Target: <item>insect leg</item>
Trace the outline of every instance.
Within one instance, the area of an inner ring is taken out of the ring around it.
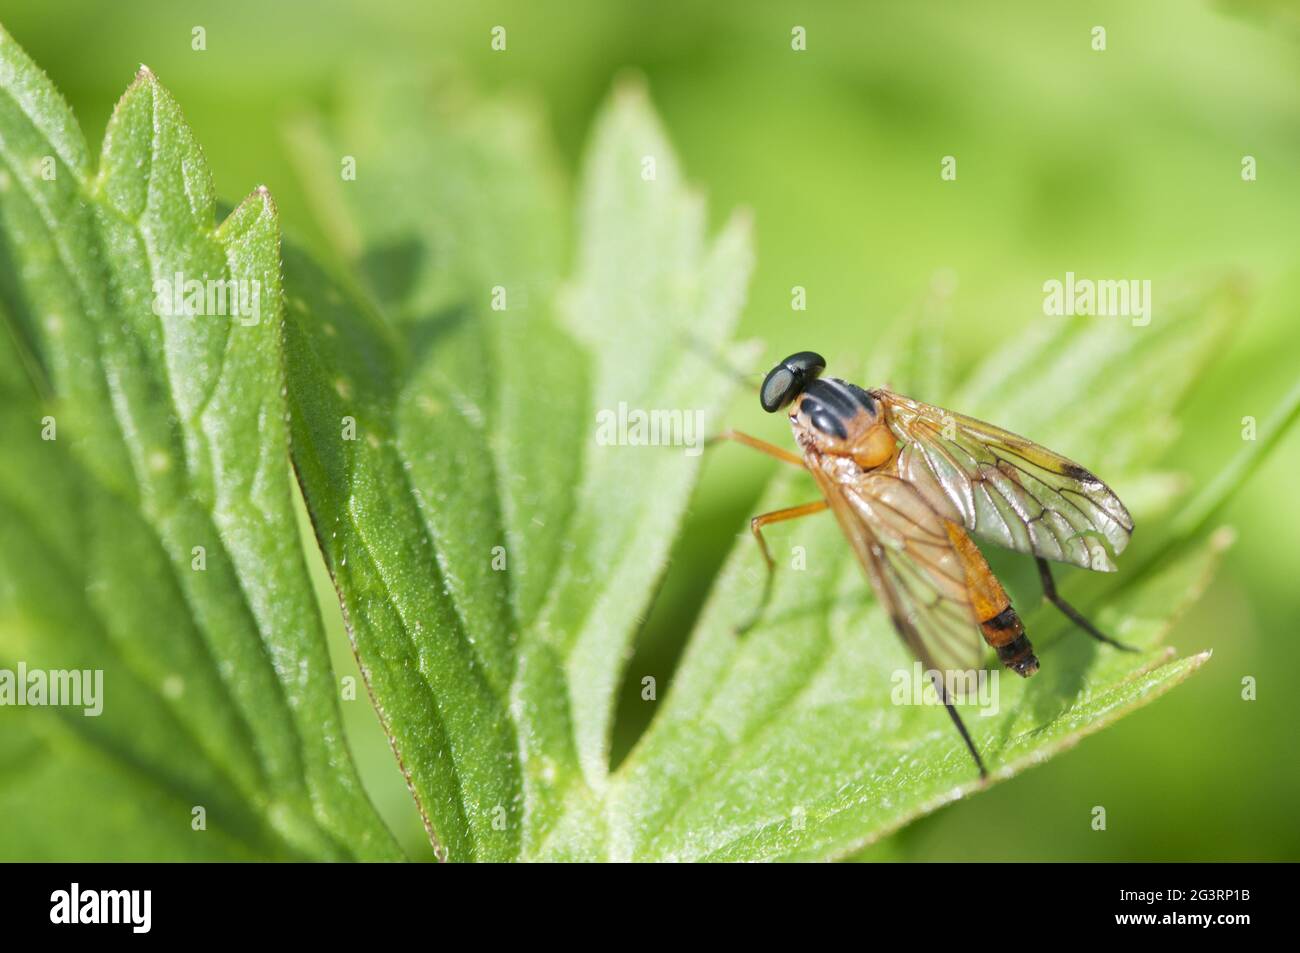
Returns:
[[[945,696],[944,704],[953,722],[963,739],[978,768],[981,779],[987,779],[988,773],[980,755],[973,742],[964,724],[954,706]]]
[[[979,771],[981,779],[987,779],[988,775],[985,765],[954,705],[950,701],[942,678],[932,676],[932,682],[949,715],[967,747],[975,762]]]
[[[1057,593],[1053,577],[1047,561],[1039,556],[1036,560],[1045,597],[1073,622],[1093,638],[1125,651],[1139,651],[1136,647],[1124,644],[1102,633],[1089,621]]]
[[[944,685],[944,680],[932,677],[931,682],[935,685],[935,689],[948,712],[948,716],[953,719],[953,724],[957,726],[957,731],[966,743],[966,750],[970,751],[971,757],[975,759],[975,767],[979,768],[980,781],[988,778],[988,768],[984,768],[984,759],[979,757],[979,752],[975,747],[975,742],[971,740],[970,732],[966,730],[966,723],[962,721],[962,716],[957,714],[957,708],[952,702],[948,701],[948,690]]]
[[[803,458],[799,455],[781,448],[739,431],[729,429],[710,438],[705,442],[710,444],[722,440],[732,440],[757,450],[784,462],[804,469],[805,465]]]
[[[750,528],[759,546],[767,567],[767,571],[760,603],[755,613],[748,621],[737,628],[737,635],[741,635],[748,631],[761,619],[771,595],[772,591],[776,565],[771,555],[762,532],[763,527],[775,523],[794,519],[820,512],[828,508],[829,504],[823,499],[814,502],[770,512],[751,518]]]

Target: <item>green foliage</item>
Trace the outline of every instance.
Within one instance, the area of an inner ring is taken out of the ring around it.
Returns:
[[[599,415],[626,407],[703,412],[711,431],[725,425],[732,346],[753,256],[748,222],[735,217],[710,240],[704,204],[689,189],[641,88],[625,84],[600,111],[573,204],[533,112],[448,91],[358,83],[338,113],[293,128],[299,171],[339,264],[286,246],[281,309],[279,224],[268,194],[259,189],[218,226],[209,171],[172,98],[145,71],[115,109],[97,169],[67,106],[5,33],[0,39],[0,437],[0,667],[103,668],[108,701],[99,719],[68,709],[6,709],[0,740],[0,846],[10,858],[393,858],[399,853],[364,795],[344,743],[321,626],[295,531],[286,443],[371,696],[439,855],[453,859],[820,859],[847,856],[920,816],[981,788],[964,748],[939,708],[892,703],[895,674],[911,665],[829,517],[774,529],[777,553],[802,546],[807,569],[783,565],[769,614],[742,641],[733,630],[758,599],[762,564],[746,535],[728,557],[650,729],[618,768],[609,767],[615,694],[685,515],[701,458],[680,447],[609,446],[596,439]],[[1032,680],[1000,679],[997,712],[965,716],[998,782],[1043,761],[1177,685],[1210,657],[1164,645],[1171,621],[1202,589],[1230,535],[1209,533],[1212,517],[1294,417],[1294,407],[1163,535],[1158,529],[1182,491],[1178,476],[1154,469],[1178,431],[1182,399],[1241,311],[1234,285],[1194,290],[1147,328],[1048,321],[997,350],[958,390],[947,385],[931,322],[906,323],[895,348],[877,351],[873,370],[904,390],[1019,430],[1094,467],[1130,502],[1140,530],[1116,577],[1065,575],[1065,594],[1141,653],[1120,654],[1071,629],[1007,563],[1007,574],[1044,666]],[[152,314],[153,281],[176,274],[260,282],[261,321]],[[764,509],[811,499],[813,484],[791,472],[768,488]],[[192,806],[207,807],[207,831],[190,830]],[[356,159],[356,180],[339,178],[339,155]],[[57,441],[40,439],[45,416],[57,422]]]
[[[422,90],[364,92],[335,128],[299,127],[303,174],[314,181],[322,224],[368,274],[366,287],[351,293],[293,256],[287,275],[305,299],[292,310],[289,357],[297,469],[374,694],[431,832],[451,858],[759,859],[840,856],[977,787],[974,768],[942,711],[891,703],[892,673],[911,665],[830,520],[798,525],[809,571],[784,573],[765,624],[740,641],[733,630],[759,597],[760,563],[751,541],[742,539],[720,579],[668,698],[644,741],[615,773],[607,768],[611,693],[674,530],[692,470],[689,458],[662,448],[606,447],[593,441],[595,414],[609,407],[714,407],[725,375],[709,352],[723,342],[747,273],[743,234],[731,229],[708,249],[700,216],[640,93],[624,88],[603,111],[588,151],[580,191],[574,276],[561,286],[555,265],[565,230],[540,143],[517,115],[462,102],[423,109],[433,96]],[[957,403],[1002,421],[1025,419],[1042,438],[1136,481],[1161,448],[1172,409],[1234,311],[1226,289],[1198,297],[1151,328],[1052,326],[990,359]],[[1004,779],[1177,685],[1209,655],[1179,657],[1160,643],[1172,615],[1201,588],[1223,540],[1160,565],[1105,606],[1101,622],[1144,650],[1131,656],[1097,646],[1049,613],[1027,612],[1031,627],[1046,633],[1043,675],[1003,687],[998,714],[968,719]],[[1145,391],[1142,420],[1128,419],[1132,388],[1101,393],[1103,369],[1136,360],[1161,369],[1162,386]],[[889,366],[896,380],[932,367],[937,355],[909,339]],[[764,506],[801,502],[816,491],[806,478],[781,479]],[[355,153],[362,176],[341,185],[322,169],[329,156]],[[508,309],[492,311],[493,287],[506,288]],[[656,158],[656,179],[642,177],[644,156]],[[356,440],[339,439],[348,418],[356,420]]]
[[[914,664],[878,605],[864,594],[863,574],[833,520],[823,516],[774,527],[768,533],[774,552],[789,554],[798,546],[806,569],[793,571],[787,554],[764,625],[737,641],[730,628],[756,600],[763,567],[751,542],[738,542],[708,603],[664,709],[619,772],[608,813],[622,819],[622,853],[635,859],[816,859],[845,856],[944,804],[982,788],[968,753],[941,708],[898,704],[894,692]],[[1027,681],[999,671],[994,712],[972,701],[963,715],[997,782],[1041,762],[1175,686],[1210,658],[1208,652],[1181,657],[1162,642],[1172,620],[1201,592],[1230,536],[1218,535],[1135,576],[1121,558],[1122,590],[1115,580],[1061,568],[1066,594],[1115,637],[1142,650],[1129,655],[1101,645],[1079,632],[1029,586],[1016,601],[1043,667]],[[1149,466],[1160,444],[1116,441],[1109,435],[1164,422],[1236,309],[1212,293],[1142,331],[1112,324],[1082,329],[1057,323],[990,356],[961,393],[924,395],[997,422],[1033,418],[1027,432],[1080,458],[1108,464],[1101,470],[1126,499],[1126,486]],[[1104,369],[1140,359],[1165,368],[1167,377],[1144,401],[1141,421],[1122,400],[1097,399]],[[937,357],[909,330],[885,355],[886,378],[909,390]],[[816,498],[810,478],[783,475],[761,502],[762,512]],[[1156,499],[1132,510],[1140,532]],[[1106,593],[1079,602],[1076,592]]]
[[[278,225],[270,195],[259,189],[217,226],[212,184],[200,150],[174,101],[144,69],[116,106],[97,168],[66,104],[10,37],[0,31],[0,287],[4,321],[0,434],[7,455],[0,476],[0,662],[5,668],[103,670],[103,714],[89,718],[76,708],[5,708],[0,844],[8,858],[392,858],[397,849],[363,795],[341,735],[333,678],[294,525],[280,356]],[[260,318],[153,314],[154,282],[179,273],[198,279],[258,283]],[[206,810],[206,831],[191,829],[195,806]]]
[[[673,158],[638,89],[619,92],[599,125],[587,170],[575,274],[554,307],[565,216],[532,125],[510,111],[441,104],[416,124],[403,102],[428,102],[425,91],[363,96],[365,123],[348,125],[347,144],[364,174],[322,196],[331,222],[344,222],[374,250],[361,262],[383,316],[348,296],[298,256],[289,256],[288,279],[304,300],[291,308],[288,366],[294,405],[294,456],[318,537],[341,594],[356,649],[415,796],[438,842],[454,860],[536,856],[562,816],[594,806],[607,781],[612,698],[625,657],[680,520],[700,457],[678,450],[596,446],[596,413],[617,407],[717,409],[729,385],[687,345],[687,338],[720,347],[736,319],[749,264],[744,225],[737,222],[710,245],[704,237],[702,205],[683,190]],[[643,156],[656,158],[655,179],[642,179]],[[342,439],[347,417],[356,422],[356,440]]]

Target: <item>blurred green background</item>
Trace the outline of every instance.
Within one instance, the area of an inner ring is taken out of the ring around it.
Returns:
[[[1199,484],[1242,448],[1241,418],[1265,419],[1300,371],[1300,13],[1289,3],[1098,2],[1068,7],[1042,4],[519,3],[243,2],[4,0],[0,19],[69,98],[92,141],[142,61],[175,93],[207,154],[220,196],[233,203],[260,183],[273,189],[287,234],[312,244],[319,240],[285,145],[290,120],[308,110],[329,109],[347,82],[367,70],[434,70],[486,92],[531,101],[545,116],[571,176],[594,111],[620,72],[641,71],[690,176],[708,195],[715,222],[740,204],[755,210],[758,265],[741,331],[766,343],[758,369],[787,352],[815,347],[843,369],[865,366],[886,328],[942,301],[944,362],[953,374],[1042,316],[1042,282],[1074,270],[1079,276],[1151,278],[1155,309],[1187,285],[1236,274],[1249,290],[1248,317],[1192,395],[1170,464]],[[1213,647],[1214,659],[1183,688],[1048,764],[913,825],[868,856],[897,859],[1191,860],[1300,859],[1300,763],[1288,686],[1299,668],[1300,439],[1291,434],[1225,515],[1240,538],[1194,615],[1181,621],[1169,640],[1183,652]],[[630,667],[615,752],[625,752],[652,713],[636,692],[643,673],[668,679],[713,572],[741,529],[772,465],[737,450],[712,451],[664,588]],[[364,697],[344,704],[351,738],[371,794],[413,856],[428,856],[423,830]],[[313,559],[339,672],[356,672],[327,580]],[[728,423],[782,442],[785,426],[759,412],[749,394],[737,398]],[[1089,810],[1105,804],[1109,830],[1091,831]],[[942,156],[957,157],[957,181],[940,181]],[[490,29],[506,26],[508,51],[490,50]],[[1241,180],[1242,156],[1256,157],[1258,181]],[[793,285],[807,288],[807,311],[790,309]],[[1241,679],[1257,679],[1258,701],[1241,700]],[[792,26],[806,29],[807,51],[791,51]],[[1106,28],[1106,52],[1091,49],[1091,29]],[[206,51],[191,50],[193,27],[206,29]]]

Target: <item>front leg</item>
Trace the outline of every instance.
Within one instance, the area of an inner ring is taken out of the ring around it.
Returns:
[[[799,455],[752,436],[736,430],[728,429],[710,438],[706,443],[713,443],[723,440],[730,440],[752,448],[801,469],[807,469],[803,458]]]
[[[771,555],[762,532],[763,527],[774,523],[791,520],[820,512],[828,508],[829,504],[824,499],[814,502],[770,512],[752,518],[750,526],[752,533],[758,544],[766,564],[767,572],[759,605],[755,613],[748,621],[737,628],[737,635],[744,635],[760,621],[770,599],[773,587],[776,564]]]

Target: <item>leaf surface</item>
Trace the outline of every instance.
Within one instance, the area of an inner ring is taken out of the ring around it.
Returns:
[[[0,793],[0,843],[7,855],[24,859],[397,858],[397,848],[365,797],[342,737],[334,680],[295,528],[281,367],[279,228],[270,194],[259,188],[218,225],[211,179],[197,143],[170,94],[143,68],[114,110],[96,166],[65,102],[9,35],[0,30],[0,379],[0,436],[8,455],[0,479],[0,667],[102,672],[102,714],[86,716],[81,707],[5,707],[6,744]],[[205,283],[195,300],[159,291],[177,279]]]
[[[534,856],[565,812],[593,807],[607,780],[611,711],[623,661],[660,575],[699,463],[704,421],[715,413],[730,384],[687,341],[719,346],[735,325],[750,264],[745,226],[738,220],[707,241],[703,205],[684,188],[670,149],[638,88],[617,93],[597,124],[584,175],[572,276],[565,282],[566,206],[534,124],[511,109],[453,102],[419,89],[398,96],[366,91],[335,129],[299,127],[304,178],[317,186],[318,207],[341,252],[356,251],[365,286],[348,289],[290,255],[288,278],[303,298],[291,311],[288,355],[296,467],[376,703],[438,849],[454,860]],[[664,412],[685,446],[639,446],[635,415]],[[356,156],[356,180],[333,179],[339,153]],[[413,120],[410,104],[432,105]]]

